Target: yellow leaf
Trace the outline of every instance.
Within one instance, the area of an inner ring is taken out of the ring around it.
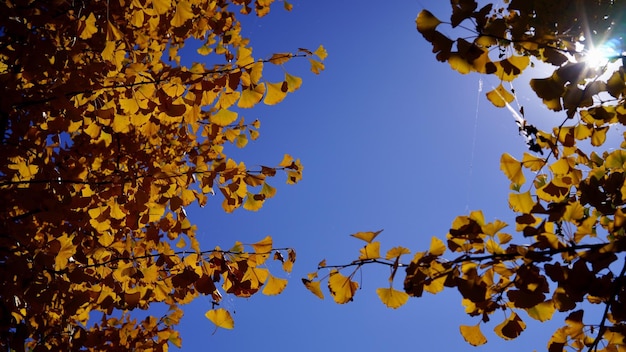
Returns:
[[[448,60],[449,65],[450,64],[451,68],[462,74],[468,74],[472,69],[472,65],[465,60],[464,58],[457,54],[451,54]]]
[[[246,68],[246,70],[249,74],[250,79],[250,83],[246,85],[248,85],[252,84],[256,85],[259,81],[262,76],[263,67],[263,63],[262,61],[258,61]]]
[[[409,296],[406,292],[396,290],[392,288],[378,288],[376,291],[378,295],[381,300],[387,307],[395,309],[403,305],[408,301]]]
[[[288,86],[287,82],[280,82],[276,83],[267,83],[267,90],[264,102],[267,105],[274,105],[280,102],[284,99],[286,95],[288,90]]]
[[[515,312],[512,312],[510,316],[503,322],[495,327],[494,330],[495,333],[502,338],[508,340],[514,339],[520,335],[522,331],[526,329],[526,324],[519,317]]]
[[[522,163],[524,167],[528,168],[532,171],[539,171],[546,163],[546,161],[542,158],[537,157],[525,152],[523,156]]]
[[[321,290],[319,281],[311,281],[303,278],[302,281],[306,288],[316,296],[320,298],[320,299],[324,299],[324,296],[322,291]]]
[[[117,202],[113,199],[109,202],[110,210],[110,217],[111,217],[118,220],[124,219],[126,217],[126,213],[122,210]]]
[[[254,249],[256,253],[267,253],[271,252],[273,243],[271,237],[267,235],[264,239],[256,243],[250,245],[254,248]]]
[[[251,108],[257,104],[262,99],[266,89],[265,84],[259,84],[255,86],[247,88],[242,90],[240,98],[237,105],[240,108]]]
[[[353,281],[348,277],[344,276],[336,270],[332,270],[329,277],[328,282],[328,286],[331,294],[336,303],[341,304],[347,303],[352,300],[355,293],[358,287],[358,283]]]
[[[149,206],[149,222],[154,222],[160,220],[163,215],[165,211],[165,205],[164,205],[156,203]]]
[[[217,112],[211,115],[210,118],[210,122],[215,124],[219,126],[227,126],[234,122],[237,119],[238,115],[236,112],[233,112],[226,109],[222,109]]]
[[[241,47],[238,49],[236,65],[240,67],[244,67],[246,66],[254,63],[254,60],[252,56],[252,50],[249,48],[245,47]]]
[[[380,258],[380,242],[376,241],[377,242],[368,243],[364,248],[360,249],[360,253],[359,260],[374,259]]]
[[[514,158],[510,154],[506,153],[502,155],[500,162],[500,168],[511,182],[517,185],[521,185],[525,183],[525,177],[522,172],[521,163]]]
[[[107,232],[101,232],[98,236],[98,241],[102,246],[107,247],[111,245],[114,241],[115,238],[114,237],[110,232],[106,231]]]
[[[234,329],[234,321],[231,316],[229,312],[223,308],[213,309],[206,312],[205,316],[218,327],[228,329]]]
[[[81,39],[88,39],[92,37],[98,30],[96,26],[95,27],[96,19],[93,13],[90,13],[88,17],[85,20],[84,15],[82,19],[81,17],[80,30],[80,35],[79,35]]]
[[[328,55],[326,50],[325,49],[321,44],[313,53],[313,54],[322,60],[326,60],[325,59]]]
[[[543,322],[551,319],[555,311],[554,305],[552,301],[547,301],[538,304],[531,308],[527,308],[526,310],[529,316],[532,318]]]
[[[286,168],[291,166],[293,162],[293,157],[288,154],[285,154],[282,160],[279,165],[281,167]]]
[[[509,194],[509,205],[513,211],[518,212],[529,214],[533,207],[534,207],[535,203],[529,191],[523,193],[517,194],[519,193],[513,193]]]
[[[243,205],[244,209],[251,211],[257,211],[262,208],[264,201],[263,199],[259,200],[255,200],[255,195],[249,192],[248,191],[246,198]]]
[[[427,10],[422,10],[418,15],[416,19],[416,25],[419,32],[422,33],[435,30],[434,29],[442,22],[435,17],[432,13]]]
[[[360,232],[353,234],[349,235],[351,236],[360,239],[369,243],[377,236],[383,231],[382,228],[381,230],[373,232]]]
[[[300,88],[302,84],[302,79],[299,77],[291,75],[287,73],[285,75],[285,82],[287,82],[288,90],[288,92],[292,93],[293,92]]]
[[[318,74],[325,69],[325,68],[324,64],[318,61],[311,59],[309,59],[311,66],[311,70],[313,73]]]
[[[203,45],[197,49],[197,53],[201,55],[205,56],[211,53],[213,50],[212,48],[206,45]]]
[[[157,14],[161,15],[169,11],[171,7],[171,0],[152,0],[152,3],[153,7]]]
[[[20,180],[29,180],[33,179],[35,174],[37,174],[39,167],[33,164],[28,164],[26,160],[20,157],[15,164],[10,164],[9,167],[10,169],[17,170],[19,175]]]
[[[404,247],[399,246],[391,249],[386,253],[385,259],[391,260],[390,259],[401,257],[399,256],[412,253],[410,251],[410,250]]]
[[[170,23],[174,27],[180,27],[184,25],[186,21],[193,17],[192,7],[190,1],[182,0],[177,3],[175,13]]]
[[[493,238],[489,238],[486,243],[485,247],[488,252],[492,254],[502,254],[505,252],[504,251],[500,246]]]
[[[446,246],[444,242],[438,238],[433,236],[431,240],[431,244],[429,250],[429,254],[433,255],[438,256],[442,255],[445,251],[446,250]]]
[[[237,136],[235,140],[235,145],[239,148],[243,148],[247,145],[248,141],[247,136],[244,134],[242,133],[238,135]]]
[[[485,94],[490,102],[497,107],[504,107],[510,103],[514,100],[514,96],[500,84],[499,86]]]
[[[569,173],[570,167],[568,160],[566,158],[562,158],[551,164],[549,168],[554,174],[559,175],[566,175]]]
[[[268,295],[276,295],[281,293],[285,288],[287,284],[287,280],[275,277],[272,275],[270,275],[268,280],[262,292],[263,294]]]
[[[59,271],[65,269],[67,266],[71,257],[75,254],[76,250],[76,246],[72,243],[74,235],[70,236],[64,235],[54,240],[52,245],[56,246],[56,242],[58,242],[59,249],[56,255],[55,260],[55,270]]]
[[[111,22],[107,20],[107,31],[106,35],[107,41],[114,41],[121,40],[124,36],[120,30]]]
[[[262,190],[261,188],[260,194],[263,194],[266,198],[270,198],[274,196],[276,193],[276,189],[268,184],[267,183],[263,183]]]
[[[595,128],[593,129],[591,137],[591,144],[594,146],[601,146],[606,140],[606,134],[610,127],[606,126],[605,127]]]
[[[460,331],[465,341],[474,346],[479,346],[485,344],[487,341],[486,337],[483,334],[480,329],[479,324],[473,326],[461,325],[460,327]]]

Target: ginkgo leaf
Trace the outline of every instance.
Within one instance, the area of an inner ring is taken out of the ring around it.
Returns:
[[[215,113],[210,115],[210,121],[215,124],[219,126],[227,126],[231,124],[236,120],[237,120],[238,114],[235,112],[230,111],[226,109],[221,109]]]
[[[285,73],[285,82],[287,82],[288,90],[291,93],[297,90],[301,87],[302,83],[302,79],[299,77],[294,76],[287,73]]]
[[[287,93],[288,89],[288,82],[279,82],[277,83],[267,83],[266,85],[267,89],[264,101],[265,105],[274,105],[280,103],[285,97]]]
[[[460,327],[460,331],[465,341],[474,346],[479,346],[487,343],[487,340],[480,329],[480,323],[472,326],[462,325]]]
[[[500,163],[500,169],[504,172],[507,177],[512,183],[517,185],[521,185],[525,183],[525,177],[522,171],[521,162],[520,162],[507,153],[504,153],[501,158]]]
[[[285,154],[282,160],[279,164],[280,167],[290,167],[293,163],[293,157],[288,154]]]
[[[192,19],[193,15],[192,7],[190,2],[185,0],[181,0],[177,2],[175,13],[173,17],[170,22],[173,27],[180,27],[184,25],[186,21]]]
[[[506,320],[499,324],[494,328],[494,332],[499,336],[504,339],[509,340],[514,339],[520,335],[526,327],[526,325],[516,313],[512,312],[510,316]]]
[[[287,286],[287,282],[288,282],[286,279],[278,278],[270,274],[262,292],[263,294],[268,295],[277,295],[281,293],[285,288]]]
[[[283,64],[289,61],[293,56],[291,53],[277,53],[272,55],[272,56],[267,60],[273,64],[278,65]]]
[[[408,300],[409,296],[406,292],[396,290],[390,287],[391,288],[377,288],[376,292],[381,300],[387,307],[395,309],[400,307],[405,304]]]
[[[77,246],[73,244],[74,235],[70,236],[64,234],[52,242],[55,243],[50,246],[58,246],[59,249],[55,257],[55,270],[59,271],[65,269],[67,266],[71,257],[76,253],[76,248]]]
[[[514,100],[514,96],[506,89],[501,84],[494,89],[486,93],[488,100],[497,107],[504,107],[510,103]]]
[[[96,24],[96,19],[93,13],[90,13],[88,17],[86,19],[82,18],[81,21],[81,29],[78,31],[80,32],[79,37],[82,39],[87,39],[91,38],[94,34],[98,32],[98,29],[95,24]]]
[[[525,309],[526,311],[531,318],[538,320],[542,322],[552,319],[552,317],[555,311],[555,307],[553,301],[551,300],[540,303],[533,307]]]
[[[418,31],[422,33],[435,30],[434,29],[442,22],[434,16],[430,11],[426,10],[421,10],[416,19],[416,24]]]
[[[246,199],[243,204],[243,208],[250,211],[257,211],[261,209],[263,205],[264,201],[264,199],[257,200],[255,195],[249,192],[248,191],[246,198]]]
[[[443,254],[446,250],[446,246],[444,242],[438,238],[433,236],[431,240],[431,242],[429,250],[429,254],[436,256],[439,256]]]
[[[380,230],[372,232],[359,232],[349,235],[351,236],[360,239],[369,243],[384,230]]]
[[[237,105],[240,108],[251,108],[261,101],[265,92],[266,88],[265,84],[259,84],[255,86],[247,88],[248,89],[243,89]]]
[[[529,191],[522,193],[509,193],[509,206],[516,212],[526,213],[530,213],[535,204],[535,202],[532,197]]]
[[[523,166],[531,170],[532,171],[538,171],[546,164],[546,160],[542,158],[537,157],[525,152],[523,156],[522,163]]]
[[[197,53],[204,56],[209,55],[213,50],[212,48],[206,45],[203,45],[197,49]]]
[[[406,254],[410,254],[411,252],[408,248],[397,246],[387,251],[385,258],[385,259],[389,260],[400,257],[402,255]]]
[[[320,286],[320,282],[318,281],[313,281],[306,279],[303,278],[302,281],[306,288],[316,296],[320,298],[320,299],[324,299],[324,296]]]
[[[377,242],[373,242],[369,243],[361,249],[360,250],[360,254],[358,258],[359,260],[374,259],[380,258],[380,242],[376,241]]]
[[[266,236],[264,239],[251,245],[254,249],[256,253],[267,253],[271,252],[273,243],[271,236]]]
[[[336,303],[340,304],[344,304],[350,302],[353,298],[356,291],[358,287],[358,283],[353,281],[348,277],[344,276],[336,270],[332,270],[330,274],[328,281],[328,287],[333,298]]]
[[[236,65],[240,67],[246,67],[246,66],[254,63],[254,60],[252,56],[252,50],[249,48],[245,47],[241,47],[238,49]]]
[[[234,321],[229,313],[230,312],[223,308],[219,308],[210,310],[205,313],[205,317],[218,327],[228,329],[234,329]]]
[[[317,60],[309,59],[309,61],[311,65],[311,71],[316,74],[319,74],[325,69],[325,65]]]
[[[326,50],[325,49],[321,44],[313,53],[313,54],[322,60],[326,60],[325,59],[328,55]]]

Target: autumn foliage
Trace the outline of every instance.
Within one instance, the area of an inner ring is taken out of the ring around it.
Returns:
[[[263,71],[268,65],[282,67],[294,58],[310,60],[312,72],[320,73],[326,53],[322,46],[314,52],[303,49],[256,59],[248,39],[242,37],[238,17],[251,13],[261,16],[267,14],[273,1],[151,0],[63,1],[9,0],[0,5],[0,143],[0,350],[161,350],[182,344],[176,326],[182,315],[181,306],[199,295],[209,295],[217,305],[225,293],[245,298],[258,292],[271,295],[280,293],[287,283],[263,266],[267,260],[276,260],[285,272],[290,272],[296,257],[292,248],[275,249],[270,236],[250,245],[237,242],[231,249],[203,249],[194,236],[195,227],[186,216],[185,207],[196,202],[202,207],[214,193],[227,213],[241,207],[255,212],[277,191],[268,181],[277,174],[284,174],[289,185],[302,179],[302,164],[290,156],[275,156],[268,166],[249,167],[226,156],[230,144],[240,148],[259,137],[259,120],[243,120],[242,110],[260,104],[274,105],[299,88],[303,80],[286,72],[269,80]],[[191,41],[199,42],[197,53],[206,57],[206,61],[185,65],[180,51]],[[207,318],[223,328],[234,327],[228,311],[218,308],[207,311]],[[133,314],[159,302],[170,308],[165,315]]]
[[[460,333],[469,344],[477,346],[488,342],[481,329],[488,325],[503,339],[514,339],[525,331],[528,320],[549,321],[557,311],[563,313],[565,324],[554,332],[545,349],[552,351],[621,351],[626,349],[626,194],[626,135],[614,132],[626,124],[626,90],[622,38],[626,36],[623,1],[539,1],[509,0],[498,7],[492,3],[480,8],[474,0],[451,0],[452,12],[448,23],[424,9],[416,18],[417,31],[431,44],[436,58],[462,74],[474,73],[496,77],[501,83],[485,95],[496,107],[506,107],[513,112],[521,134],[526,137],[529,151],[520,156],[503,154],[500,163],[503,173],[511,182],[509,202],[515,221],[512,228],[500,219],[488,223],[480,210],[457,217],[444,238],[433,237],[429,249],[413,252],[401,246],[381,252],[381,242],[374,240],[380,232],[360,232],[352,235],[366,243],[355,260],[343,265],[330,265],[322,260],[317,270],[303,279],[304,285],[319,298],[325,297],[320,283],[326,279],[331,298],[341,304],[353,301],[358,285],[354,275],[367,265],[384,265],[390,268],[389,283],[376,291],[387,307],[399,308],[410,298],[451,289],[460,292],[465,313],[476,318],[476,325],[460,325]],[[547,77],[530,80],[530,86],[542,103],[560,116],[552,130],[540,131],[525,117],[523,108],[512,108],[516,93],[508,83],[536,65],[551,65],[553,73]],[[587,60],[593,47],[612,44],[618,51],[598,66],[592,66]],[[604,146],[611,132],[621,143]],[[595,308],[599,319],[589,320],[584,313]],[[457,39],[444,34],[462,32]]]

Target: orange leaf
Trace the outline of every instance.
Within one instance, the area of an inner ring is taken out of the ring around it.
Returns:
[[[340,304],[344,304],[352,301],[354,295],[358,287],[358,283],[353,281],[348,277],[344,276],[336,270],[332,270],[329,277],[328,282],[328,286],[331,294],[336,303]]]
[[[321,290],[319,281],[311,281],[303,278],[302,281],[306,288],[315,295],[321,299],[325,299],[322,291]]]

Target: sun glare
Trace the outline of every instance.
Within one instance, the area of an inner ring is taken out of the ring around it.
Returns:
[[[593,68],[599,68],[606,65],[610,63],[611,59],[613,59],[622,55],[620,41],[617,39],[609,39],[602,43],[601,45],[593,46],[590,48],[585,48],[582,44],[580,52],[583,56],[583,62],[585,62],[588,67]]]

